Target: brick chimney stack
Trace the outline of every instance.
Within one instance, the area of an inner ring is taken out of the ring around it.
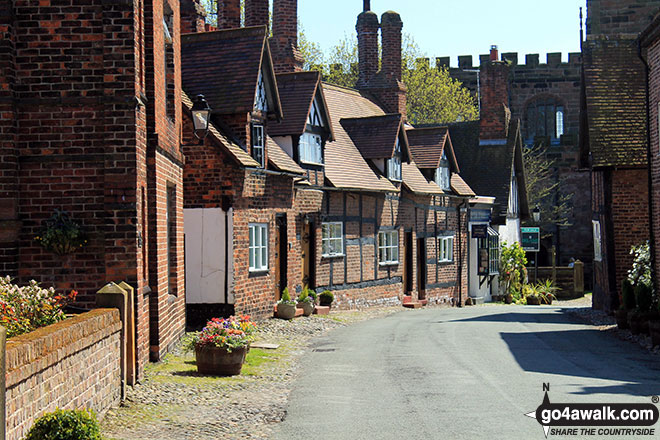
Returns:
[[[387,77],[391,76],[398,81],[401,81],[402,73],[402,58],[401,54],[402,38],[402,30],[403,24],[399,14],[392,11],[388,11],[382,14],[381,19],[382,47],[382,71]]]
[[[201,4],[201,0],[180,0],[180,18],[181,34],[204,32],[205,30],[206,10]]]
[[[231,29],[240,27],[240,20],[241,16],[240,11],[240,0],[217,0],[217,23],[218,29]]]
[[[359,78],[357,84],[358,88],[366,86],[373,77],[378,72],[378,35],[379,23],[377,15],[366,8],[358,17],[356,27],[358,42],[359,66]],[[365,0],[365,8],[369,7],[369,0]]]
[[[269,0],[245,0],[245,26],[269,26]]]
[[[492,45],[490,49],[490,61],[498,61],[499,56],[498,51],[498,46],[496,45]]]
[[[509,65],[505,62],[493,60],[481,65],[480,74],[481,113],[480,120],[480,140],[500,140],[507,139],[509,124],[511,117],[511,113],[509,107],[509,92],[508,88],[509,80]],[[491,49],[491,58],[493,55],[493,49]]]
[[[273,7],[273,37],[271,38],[274,57],[275,73],[281,73],[302,71],[302,66],[303,60],[297,46],[298,27],[297,0],[274,0]]]

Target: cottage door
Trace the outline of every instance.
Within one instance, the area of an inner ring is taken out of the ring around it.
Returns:
[[[288,258],[287,220],[286,218],[286,214],[278,214],[276,218],[276,231],[275,254],[275,299],[278,300],[281,298],[281,294],[283,290],[288,284],[287,274]]]
[[[301,241],[301,246],[302,254],[301,252],[302,272],[302,284],[306,285],[310,288],[315,288],[314,279],[314,264],[315,258],[314,253],[315,249],[314,246],[315,242],[314,233],[314,224],[306,218],[303,222]]]
[[[413,290],[413,231],[406,231],[404,238],[404,294],[409,295]]]
[[[426,298],[425,292],[426,286],[427,268],[426,247],[425,238],[417,238],[417,269],[418,291],[418,299],[422,300]]]

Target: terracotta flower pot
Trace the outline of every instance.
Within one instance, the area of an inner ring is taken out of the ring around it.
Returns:
[[[527,305],[540,305],[541,303],[540,299],[539,297],[529,296],[527,298]]]
[[[276,312],[276,316],[281,319],[285,319],[289,320],[295,318],[296,309],[296,305],[292,304],[286,304],[280,303],[275,307],[277,307]]]
[[[199,373],[204,374],[223,376],[239,375],[247,353],[247,346],[234,349],[230,352],[223,348],[206,345],[196,345],[195,350],[196,364]]]
[[[513,300],[513,295],[511,294],[509,294],[505,296],[505,301],[503,301],[507,304],[512,304]]]
[[[314,308],[314,304],[310,302],[298,302],[296,307],[302,309],[303,311],[303,315],[306,316],[310,316],[313,312]]]
[[[619,329],[629,329],[630,327],[628,321],[628,310],[626,309],[618,309],[615,314],[617,325]]]

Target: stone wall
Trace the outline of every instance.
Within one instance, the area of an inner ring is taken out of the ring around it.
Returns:
[[[60,409],[77,409],[86,408],[94,410],[100,418],[108,409],[119,404],[121,396],[121,325],[119,311],[115,309],[97,309],[90,312],[69,318],[62,322],[6,340],[6,440],[20,440],[25,436],[36,419],[45,413]]]

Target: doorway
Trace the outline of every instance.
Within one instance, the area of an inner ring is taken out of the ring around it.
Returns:
[[[305,217],[302,222],[301,248],[302,250],[301,258],[302,264],[302,284],[307,286],[311,289],[315,289],[315,232],[314,223],[310,218]]]
[[[287,223],[287,219],[286,214],[277,214],[276,219],[276,239],[275,270],[275,299],[280,300],[283,289],[288,286],[288,246]]]
[[[424,238],[417,238],[417,264],[418,298],[420,300],[426,299],[425,291],[426,287],[427,268],[426,249],[426,244]]]
[[[413,267],[414,269],[413,260],[413,231],[406,231],[404,237],[404,293],[409,296],[413,290]]]

